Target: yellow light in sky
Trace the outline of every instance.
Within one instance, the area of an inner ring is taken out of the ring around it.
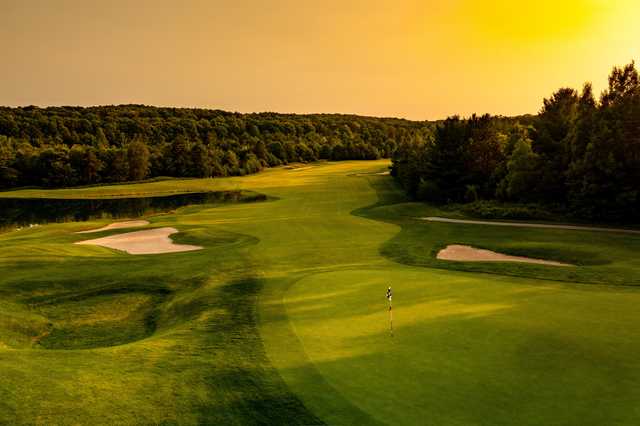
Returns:
[[[111,0],[107,2],[68,1],[8,2],[0,11],[0,50],[4,55],[0,76],[0,105],[29,105],[141,103],[157,105],[209,107],[240,111],[339,112],[433,120],[454,114],[489,113],[509,115],[537,112],[544,98],[560,87],[579,87],[586,81],[593,82],[596,93],[605,87],[610,68],[640,59],[640,0],[184,0]]]
[[[495,0],[491,1],[465,0],[459,4],[458,13],[464,16],[468,17],[471,27],[486,35],[503,41],[516,43],[523,42],[536,42],[553,39],[576,38],[591,30],[599,22],[607,20],[614,7],[615,1],[589,0],[553,0],[521,1]]]

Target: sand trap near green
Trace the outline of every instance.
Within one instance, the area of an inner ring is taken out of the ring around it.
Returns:
[[[536,264],[556,266],[573,266],[565,263],[519,256],[513,256],[495,252],[490,250],[481,249],[465,245],[456,245],[450,245],[438,252],[437,259],[443,260],[454,261],[479,262],[515,262]]]
[[[128,221],[115,222],[97,229],[92,229],[76,232],[77,234],[94,233],[116,229],[123,229],[137,227],[147,226],[150,222],[146,220],[132,220]]]
[[[204,247],[194,245],[176,244],[171,240],[170,235],[180,232],[172,227],[164,227],[147,230],[133,232],[77,242],[74,244],[85,245],[95,245],[123,251],[135,255],[172,253],[200,250]]]

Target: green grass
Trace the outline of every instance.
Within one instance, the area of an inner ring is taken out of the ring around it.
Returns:
[[[431,216],[466,218],[462,213],[442,211],[436,207],[418,203],[411,203],[396,198],[368,208],[358,210],[357,214],[398,225],[403,229],[383,244],[381,250],[384,255],[400,263],[411,265],[535,278],[578,283],[632,285],[640,285],[640,258],[636,254],[640,252],[640,237],[631,234],[553,229],[521,228],[425,222],[419,218]],[[453,263],[436,259],[437,252],[448,244],[463,244],[513,255],[553,260],[580,266],[579,268],[550,268],[546,266],[516,263]],[[397,197],[397,190],[392,181],[376,179],[371,182],[382,201],[387,197]]]
[[[638,293],[600,288],[577,289],[560,285],[542,285],[534,281],[497,277],[490,280],[468,274],[410,268],[384,269],[335,272],[310,277],[297,283],[286,296],[287,311],[307,355],[327,382],[356,405],[377,419],[393,424],[422,424],[424,418],[437,425],[635,424],[638,415],[633,401],[638,401],[638,359],[635,350],[640,333],[635,325],[619,330],[622,323],[633,324],[637,318]],[[387,283],[394,283],[394,336],[390,337],[387,311],[382,294]]]
[[[386,169],[386,161],[326,163],[297,171],[282,168],[243,178],[184,180],[49,191],[13,191],[0,196],[80,198],[147,195],[180,192],[239,189],[253,190],[271,196],[269,202],[185,207],[171,215],[151,216],[152,226],[176,226],[180,231],[175,241],[205,246],[203,251],[150,256],[132,256],[102,248],[70,244],[87,237],[72,232],[109,222],[55,224],[0,235],[0,424],[305,424],[566,425],[639,424],[640,385],[639,264],[640,237],[627,235],[536,229],[503,229],[419,221],[416,217],[445,214],[425,205],[407,202],[388,176],[366,175]],[[433,258],[437,249],[451,243],[464,243],[500,251],[577,263],[575,268],[500,263],[478,264],[442,262]],[[394,337],[389,336],[385,292],[388,284],[394,285]]]

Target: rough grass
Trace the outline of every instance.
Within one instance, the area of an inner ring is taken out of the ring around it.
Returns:
[[[636,355],[640,350],[638,263],[638,237],[576,231],[495,229],[418,221],[413,218],[436,214],[432,207],[407,202],[388,176],[365,175],[386,169],[386,161],[327,163],[296,171],[283,168],[241,178],[170,181],[54,191],[13,191],[8,196],[94,197],[237,189],[255,190],[271,197],[267,203],[194,206],[151,219],[152,225],[178,227],[177,242],[205,246],[203,251],[152,256],[132,256],[99,247],[73,246],[83,237],[72,232],[109,222],[49,225],[0,235],[0,424],[401,424],[476,425],[549,424],[637,424],[640,420],[640,363]],[[579,263],[572,276],[555,268],[534,265],[446,263],[433,259],[434,249],[456,242],[510,253]],[[389,337],[385,293],[387,284],[394,285],[394,338]]]

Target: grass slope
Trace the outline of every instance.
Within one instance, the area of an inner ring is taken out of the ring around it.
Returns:
[[[304,170],[275,169],[241,178],[166,181],[141,184],[49,191],[14,191],[0,196],[110,197],[210,190],[249,189],[272,197],[264,203],[194,206],[151,218],[152,226],[174,226],[181,230],[177,242],[206,246],[203,251],[153,256],[131,256],[102,248],[71,245],[83,237],[72,233],[90,224],[51,225],[0,235],[0,423],[25,424],[378,424],[637,424],[640,420],[640,363],[636,355],[640,349],[638,269],[638,237],[549,230],[504,230],[419,222],[413,218],[432,214],[433,208],[405,201],[389,176],[365,175],[385,169],[386,161],[319,164]],[[534,265],[450,263],[433,260],[434,250],[449,243],[466,243],[505,252],[579,262],[572,272]],[[388,284],[394,285],[394,338],[389,337],[384,292]]]

